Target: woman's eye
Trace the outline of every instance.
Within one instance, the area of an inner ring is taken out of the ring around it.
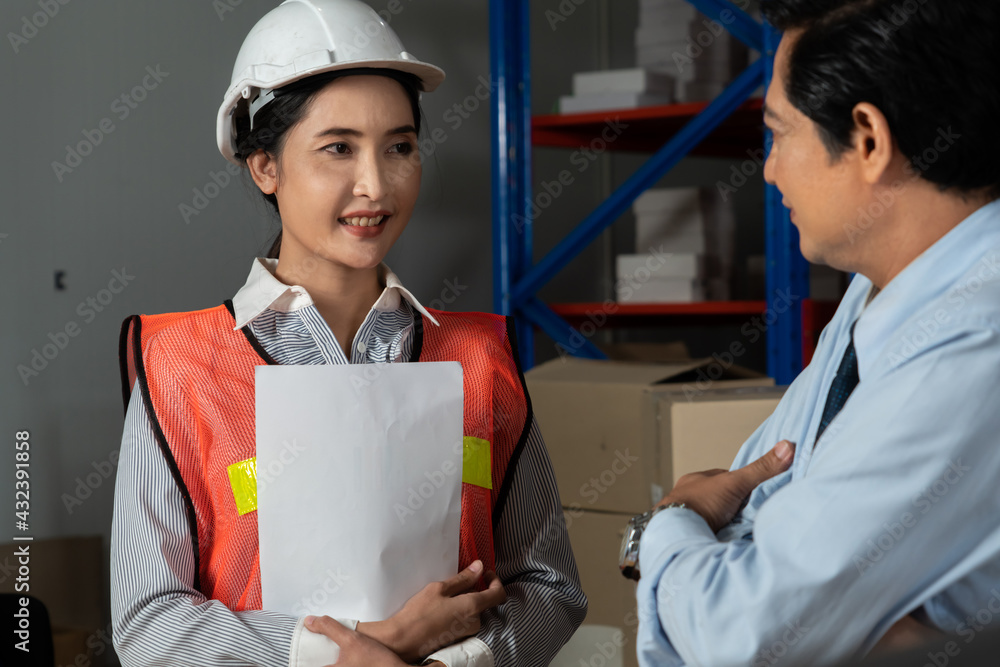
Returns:
[[[346,154],[350,152],[349,146],[345,143],[337,143],[327,146],[326,149],[327,151],[337,154]]]
[[[405,155],[412,153],[413,147],[411,143],[407,142],[403,142],[395,144],[391,147],[390,152],[398,153]]]

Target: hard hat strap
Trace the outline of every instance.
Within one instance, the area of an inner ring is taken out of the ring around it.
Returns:
[[[274,89],[263,89],[258,93],[257,97],[252,100],[249,105],[250,129],[253,130],[254,126],[254,117],[259,110],[274,99],[275,95]]]

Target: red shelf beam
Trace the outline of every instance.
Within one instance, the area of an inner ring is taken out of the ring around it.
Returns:
[[[754,317],[763,319],[767,306],[765,300],[652,304],[621,304],[613,302],[572,303],[550,304],[551,309],[575,327],[589,321],[602,327],[665,326],[692,326],[726,324],[740,324],[752,321]],[[838,303],[805,299],[802,307],[803,329],[803,366],[809,365],[820,333],[835,313]]]
[[[659,149],[696,115],[708,106],[708,102],[688,103],[608,111],[535,116],[532,120],[532,144],[536,146],[587,149],[597,152],[608,150],[642,152],[653,152]],[[716,157],[747,157],[747,145],[763,145],[762,99],[751,99],[728,118],[694,150],[694,154]]]
[[[590,321],[607,319],[605,326],[613,327],[634,326],[651,326],[671,324],[671,320],[678,319],[685,325],[695,325],[703,321],[715,323],[722,321],[746,321],[755,316],[761,316],[766,309],[766,301],[728,301],[722,302],[669,303],[643,304],[623,304],[612,302],[574,303],[550,304],[550,308],[574,326]]]

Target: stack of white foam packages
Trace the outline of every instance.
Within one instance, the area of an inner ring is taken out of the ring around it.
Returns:
[[[639,68],[617,70],[605,70],[593,72],[575,73],[573,79],[573,95],[560,97],[560,113],[578,113],[672,104],[675,82],[672,76]]]
[[[711,21],[685,0],[640,0],[639,26],[636,32],[637,65],[651,72],[669,75],[676,80],[675,99],[679,102],[707,101],[718,95],[748,65],[748,49],[728,32],[720,23]]]
[[[680,188],[647,190],[635,202],[633,208],[636,219],[636,254],[617,256],[617,297],[619,303],[647,303],[692,302],[708,300],[728,300],[735,241],[735,214],[731,202],[724,202],[714,189]]]

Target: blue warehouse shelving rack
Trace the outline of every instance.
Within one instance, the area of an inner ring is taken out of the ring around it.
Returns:
[[[697,10],[726,27],[733,36],[763,54],[711,102],[629,110],[613,114],[630,122],[630,128],[614,147],[629,150],[648,148],[654,155],[537,263],[533,259],[532,227],[527,209],[532,198],[531,154],[533,145],[576,147],[586,145],[609,118],[609,114],[581,114],[532,118],[530,113],[529,0],[490,0],[491,64],[493,78],[498,84],[492,111],[493,148],[493,187],[494,310],[516,318],[522,364],[529,369],[533,364],[535,326],[578,357],[605,358],[602,352],[569,324],[584,315],[588,304],[548,305],[539,300],[536,292],[632,205],[635,199],[690,153],[743,156],[760,132],[761,101],[750,99],[755,90],[770,82],[775,50],[780,37],[770,26],[760,23],[727,0],[688,0]],[[766,186],[766,301],[620,306],[614,317],[625,322],[644,317],[672,318],[681,322],[747,320],[768,310],[778,317],[768,329],[768,372],[781,384],[790,383],[803,368],[803,307],[809,316],[816,308],[808,300],[808,266],[798,250],[798,235],[775,187]],[[770,308],[784,294],[799,296],[790,307]],[[764,136],[765,151],[770,149],[770,136]]]

